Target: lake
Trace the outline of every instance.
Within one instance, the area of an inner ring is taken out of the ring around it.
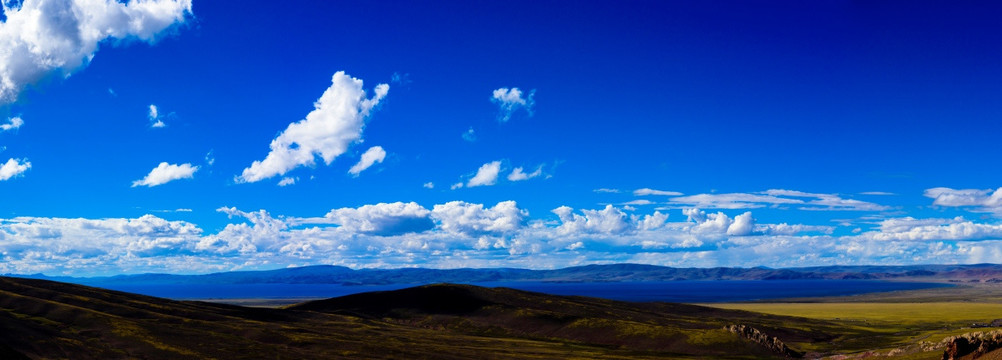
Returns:
[[[879,292],[945,287],[950,284],[875,281],[871,280],[752,280],[746,281],[734,280],[728,281],[615,282],[585,283],[521,282],[491,282],[473,283],[473,285],[492,287],[503,287],[559,295],[578,295],[626,301],[645,302],[655,301],[696,303],[745,301],[800,297],[840,296]],[[364,292],[393,290],[420,285],[416,284],[370,285],[306,284],[272,284],[87,284],[110,289],[159,297],[190,300],[229,299],[312,299],[336,297]]]

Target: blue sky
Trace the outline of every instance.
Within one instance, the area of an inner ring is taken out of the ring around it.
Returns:
[[[558,267],[595,263],[632,262],[676,266],[802,266],[840,264],[977,263],[1002,261],[1002,172],[998,167],[1002,85],[1001,6],[950,3],[870,4],[846,1],[667,2],[416,2],[227,2],[195,0],[107,1],[29,0],[5,3],[0,32],[0,272],[87,275],[146,272],[188,273],[323,264],[363,267]]]

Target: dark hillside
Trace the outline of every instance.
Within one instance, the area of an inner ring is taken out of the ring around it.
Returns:
[[[797,319],[799,327],[813,330],[800,330],[787,328],[790,318],[682,304],[662,303],[631,303],[584,297],[555,296],[503,288],[487,288],[465,285],[438,284],[391,291],[366,293],[304,303],[289,307],[295,309],[356,316],[374,319],[392,319],[398,323],[428,328],[442,328],[473,335],[520,337],[542,340],[568,341],[633,349],[653,350],[673,353],[721,356],[735,353],[769,355],[764,349],[731,337],[722,327],[731,324],[751,324],[788,342],[822,342],[834,340],[838,336],[824,330],[837,328],[828,322]]]
[[[487,288],[464,285],[433,285],[386,292],[361,294],[301,304],[283,309],[254,308],[198,302],[176,301],[44,280],[0,277],[0,359],[194,359],[482,359],[606,359],[713,358],[749,359],[778,357],[766,348],[723,329],[726,325],[741,324],[753,327],[794,347],[798,344],[823,343],[834,339],[869,337],[873,334],[823,321],[769,315],[680,304],[619,302],[594,298],[555,296],[502,288]]]

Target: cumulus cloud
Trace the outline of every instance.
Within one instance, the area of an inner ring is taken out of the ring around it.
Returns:
[[[528,215],[528,211],[518,208],[515,201],[503,201],[488,209],[482,204],[477,204],[460,201],[453,201],[447,203],[434,206],[431,212],[431,216],[440,223],[441,229],[448,232],[475,235],[486,233],[502,233],[517,230]]]
[[[938,187],[925,190],[924,196],[934,199],[933,205],[948,207],[971,207],[978,211],[991,212],[998,214],[1002,214],[1002,187],[994,190],[988,189],[955,189],[943,187]]]
[[[361,155],[360,161],[351,167],[348,172],[356,177],[363,171],[369,168],[375,163],[382,163],[385,158],[386,153],[381,146],[373,146]]]
[[[176,180],[193,178],[193,174],[200,168],[197,166],[193,166],[189,163],[179,165],[162,162],[142,179],[133,182],[132,187],[144,186],[151,187],[161,185]]]
[[[531,173],[525,173],[522,167],[517,167],[508,175],[507,179],[510,181],[522,181],[537,177],[542,174],[542,165],[540,165]]]
[[[283,187],[295,184],[298,180],[298,177],[285,177],[279,181],[277,185],[281,187]]]
[[[490,186],[496,184],[498,176],[500,172],[501,165],[501,161],[492,161],[494,162],[487,163],[481,166],[473,177],[466,183],[465,187]]]
[[[0,272],[70,274],[164,271],[177,272],[234,270],[248,268],[273,268],[290,264],[337,264],[358,267],[558,267],[600,262],[634,262],[673,266],[810,266],[836,264],[886,264],[998,262],[1002,259],[1002,225],[975,222],[963,218],[931,219],[901,218],[885,219],[874,229],[849,235],[832,236],[832,227],[800,224],[758,224],[750,212],[730,215],[687,207],[681,212],[689,219],[671,223],[667,212],[630,215],[612,205],[592,210],[579,210],[564,206],[552,210],[558,219],[529,219],[529,213],[510,200],[491,205],[455,201],[428,207],[412,202],[382,203],[333,209],[323,215],[309,218],[274,216],[266,211],[243,211],[229,206],[217,209],[232,221],[217,233],[205,235],[196,225],[181,221],[169,221],[148,215],[132,219],[0,218]]]
[[[328,165],[337,157],[346,152],[350,145],[361,140],[365,119],[369,116],[371,111],[385,97],[390,87],[386,84],[376,85],[372,98],[366,98],[362,80],[351,77],[340,70],[332,78],[332,84],[314,104],[315,109],[308,114],[305,119],[291,124],[270,143],[270,151],[263,161],[255,161],[236,178],[237,182],[254,182],[284,174],[297,167],[305,165],[309,166],[315,164],[315,157],[319,156]]]
[[[729,225],[726,231],[727,235],[742,236],[750,235],[752,232],[755,226],[754,220],[750,212],[746,212],[742,214],[735,217],[733,222]]]
[[[157,36],[172,25],[184,22],[186,14],[191,14],[191,0],[156,0],[142,1],[132,0],[125,3],[113,0],[26,0],[17,5],[3,1],[3,9],[6,20],[0,24],[0,104],[10,103],[16,100],[25,87],[50,74],[66,77],[86,65],[95,56],[100,44],[108,40],[135,39],[153,43]]]
[[[0,262],[0,272],[35,272],[59,269],[86,273],[101,272],[121,272],[139,266],[150,265],[154,267],[162,265],[158,259],[181,259],[195,247],[202,230],[193,224],[182,221],[168,221],[150,214],[137,218],[100,219],[24,217],[9,219],[0,219],[0,234],[4,241],[0,246],[0,253],[4,260]],[[184,271],[180,261],[171,270]]]
[[[509,121],[513,114],[520,109],[524,109],[530,117],[533,115],[533,108],[535,104],[534,99],[535,90],[531,90],[526,97],[523,97],[523,92],[517,88],[499,88],[494,90],[491,100],[499,106],[498,121],[503,123]]]
[[[574,209],[567,206],[561,206],[551,211],[557,215],[562,224],[557,228],[558,233],[567,234],[592,233],[615,234],[620,234],[625,232],[634,230],[630,225],[628,216],[621,210],[611,205],[607,205],[603,210],[581,210],[581,215],[573,213]]]
[[[658,190],[647,188],[642,188],[640,189],[634,190],[633,194],[636,196],[645,196],[649,195],[668,196],[679,196],[684,195],[680,192],[670,191]]]
[[[0,181],[5,181],[22,174],[26,171],[31,168],[31,163],[23,159],[16,159],[10,158],[7,162],[0,166]]]
[[[24,123],[23,119],[19,117],[11,117],[13,118],[8,118],[7,123],[0,124],[0,131],[8,131],[15,130],[21,127]]]
[[[325,217],[332,223],[337,224],[345,231],[383,236],[387,236],[421,232],[431,230],[435,225],[430,216],[431,211],[414,202],[405,203],[397,202],[393,203],[381,203],[373,205],[366,205],[356,208],[343,208],[331,210]]]

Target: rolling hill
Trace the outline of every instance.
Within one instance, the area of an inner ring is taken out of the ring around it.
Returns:
[[[688,305],[661,303],[628,303],[581,297],[554,296],[501,288],[486,288],[464,285],[431,285],[394,291],[361,294],[270,309],[162,299],[52,281],[2,277],[0,285],[0,358],[31,358],[120,359],[128,358],[285,359],[377,358],[444,359],[494,358],[499,359],[622,359],[707,357],[720,358],[777,358],[783,356],[752,340],[724,329],[728,325],[741,324],[757,329],[796,348],[797,344],[836,342],[841,339],[872,337],[878,335],[831,322]]]

